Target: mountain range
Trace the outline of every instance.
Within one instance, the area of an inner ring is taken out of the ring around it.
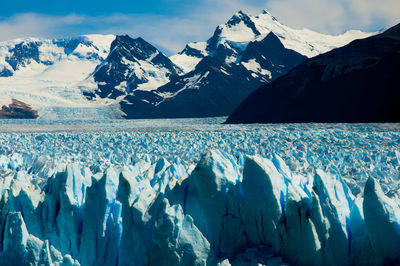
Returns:
[[[14,40],[0,43],[0,106],[9,106],[13,99],[23,103],[37,112],[39,118],[52,119],[75,118],[85,119],[100,118],[162,118],[224,116],[229,114],[248,96],[259,87],[283,75],[308,58],[344,45],[355,39],[367,37],[372,34],[358,31],[349,31],[341,35],[333,36],[317,33],[307,29],[297,30],[284,25],[266,11],[257,16],[250,16],[240,11],[233,16],[227,23],[217,27],[213,35],[206,42],[190,43],[178,54],[168,57],[155,47],[141,38],[132,38],[128,36],[100,35],[89,35],[72,38],[49,40],[31,38]]]
[[[244,101],[240,105],[228,119],[226,123],[273,123],[340,122],[351,123],[364,122],[400,122],[400,24],[382,33],[365,39],[356,40],[345,46],[307,60],[280,78],[258,89]]]

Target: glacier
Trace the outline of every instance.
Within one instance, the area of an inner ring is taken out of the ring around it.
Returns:
[[[202,119],[140,120],[130,121],[52,121],[0,120],[0,264],[25,265],[255,265],[372,265],[400,263],[400,202],[399,198],[400,142],[400,128],[398,124],[311,124],[225,125],[220,123],[226,118]]]

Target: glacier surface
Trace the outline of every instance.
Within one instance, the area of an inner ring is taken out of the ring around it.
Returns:
[[[330,265],[380,265],[400,262],[400,208],[399,204],[400,128],[398,124],[343,125],[339,124],[235,125],[222,125],[223,118],[195,119],[73,122],[8,120],[0,121],[0,264],[119,265]]]

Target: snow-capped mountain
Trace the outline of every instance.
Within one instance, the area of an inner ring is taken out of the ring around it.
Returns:
[[[171,60],[187,72],[191,71],[200,60],[206,56],[211,55],[216,55],[228,62],[236,62],[249,43],[263,38],[271,32],[276,35],[286,48],[291,49],[299,53],[308,57],[312,57],[338,47],[344,46],[353,40],[370,36],[373,33],[367,33],[356,30],[348,31],[341,35],[334,36],[323,34],[306,29],[294,29],[282,24],[273,16],[268,12],[264,10],[261,15],[254,16],[250,16],[240,11],[233,16],[226,24],[220,25],[216,28],[213,36],[206,42],[191,43],[186,46],[185,49],[176,55],[171,56]]]
[[[98,64],[102,62],[109,54],[111,42],[115,39],[115,35],[88,35],[74,38],[50,40],[33,38],[12,40],[0,43],[0,106],[9,104],[15,99],[31,105],[33,109],[38,110],[39,117],[48,118],[61,118],[65,117],[72,118],[114,117],[119,116],[118,107],[99,105],[98,102],[88,100],[81,92],[96,88],[96,84],[90,76]]]
[[[133,93],[125,97],[121,104],[122,111],[130,118],[147,118],[200,117],[229,115],[243,99],[260,86],[286,73],[295,66],[299,64],[309,56],[313,56],[344,44],[356,38],[369,36],[369,34],[356,31],[351,31],[339,36],[332,36],[320,34],[309,30],[296,30],[280,24],[271,14],[265,12],[258,16],[249,16],[242,12],[236,14],[225,24],[217,27],[212,37],[206,42],[188,44],[182,52],[169,58],[186,73],[163,86],[149,92],[137,94]]]
[[[198,63],[194,70],[173,80],[167,84],[155,90],[140,94],[136,93],[127,96],[121,103],[122,110],[129,118],[198,117],[223,116],[231,113],[234,108],[255,89],[274,78],[283,74],[307,58],[292,50],[286,49],[274,34],[270,33],[264,39],[250,43],[242,54],[240,63],[227,64],[216,56],[207,56]]]
[[[25,104],[38,112],[39,118],[114,118],[123,116],[129,118],[168,117],[193,117],[229,115],[245,97],[261,85],[267,83],[285,73],[308,57],[345,44],[354,39],[368,36],[370,34],[357,31],[351,31],[339,36],[329,36],[306,30],[296,30],[283,25],[267,12],[257,16],[249,16],[239,11],[226,24],[218,26],[213,36],[206,42],[188,44],[182,52],[169,58],[164,55],[156,48],[141,38],[133,39],[128,36],[100,35],[89,35],[76,38],[49,40],[31,38],[0,42],[0,107],[10,105],[14,99]]]
[[[98,85],[98,89],[91,96],[99,95],[102,98],[109,98],[114,99],[122,95],[133,93],[137,90],[140,91],[150,91],[154,90],[170,81],[170,79],[177,76],[181,72],[180,68],[174,65],[169,58],[164,55],[153,46],[141,38],[133,39],[126,35],[124,36],[117,36],[111,45],[110,53],[104,62],[97,67],[94,74],[94,79]]]

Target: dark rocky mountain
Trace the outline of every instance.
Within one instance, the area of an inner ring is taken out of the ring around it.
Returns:
[[[225,65],[213,57],[206,57],[199,63],[194,71],[182,76],[159,88],[153,91],[135,91],[133,95],[127,96],[121,103],[122,111],[127,114],[127,118],[169,118],[200,117],[221,116],[227,114],[240,103],[240,99],[244,98],[252,92],[251,88],[256,88],[259,84],[242,65]]]
[[[118,96],[132,94],[141,85],[149,85],[154,87],[167,83],[171,78],[175,77],[180,73],[180,69],[172,63],[170,59],[164,55],[153,46],[141,38],[134,39],[127,35],[123,36],[117,36],[111,45],[110,53],[104,62],[97,67],[94,73],[94,78],[99,87],[94,92],[86,93],[87,96],[92,97],[97,95],[102,98],[107,98],[116,99]],[[146,86],[143,91],[147,90]]]
[[[309,122],[400,122],[400,24],[383,33],[369,38],[354,41],[346,46],[307,60],[292,70],[287,74],[268,84],[258,89],[247,98],[233,113],[225,122],[230,123],[286,123]]]
[[[241,61],[237,64],[233,63],[226,63],[224,59],[218,56],[208,56],[202,59],[193,71],[173,79],[167,84],[155,90],[149,91],[135,91],[126,97],[121,103],[122,111],[130,118],[173,118],[196,117],[222,116],[230,114],[238,105],[241,101],[262,84],[289,71],[293,67],[307,58],[292,50],[286,49],[274,34],[270,33],[263,40],[251,42],[244,51]]]
[[[308,58],[290,49],[286,49],[276,35],[271,32],[264,38],[259,41],[250,42],[241,56],[240,62],[247,67],[249,71],[253,72],[252,76],[256,75],[260,78],[267,78],[268,82],[284,74]],[[258,67],[260,71],[255,71],[254,65]],[[253,64],[253,67],[250,65]]]
[[[34,119],[38,118],[38,114],[36,110],[33,110],[30,106],[25,103],[15,99],[12,99],[12,103],[7,106],[3,106],[0,110],[0,119]]]

